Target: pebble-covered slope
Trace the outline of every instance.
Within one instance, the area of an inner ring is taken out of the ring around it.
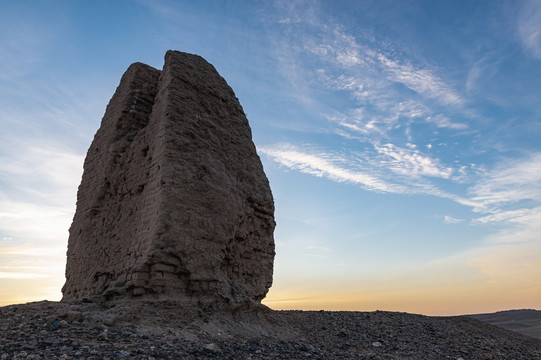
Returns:
[[[259,313],[209,316],[201,312],[187,313],[173,307],[165,308],[164,304],[135,307],[125,303],[104,309],[95,303],[65,303],[39,302],[22,305],[14,305],[0,308],[0,359],[392,359],[526,359],[541,359],[541,341],[464,317],[430,317],[402,313],[380,312],[345,312],[279,311],[263,310]]]

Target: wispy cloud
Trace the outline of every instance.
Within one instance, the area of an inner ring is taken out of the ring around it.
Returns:
[[[522,208],[523,209],[511,210],[503,210],[475,219],[475,222],[480,223],[508,222],[523,223],[529,223],[532,218],[537,216],[540,212],[541,208],[528,209]]]
[[[541,201],[541,153],[533,153],[521,159],[509,159],[499,164],[491,170],[481,175],[477,182],[470,190],[471,198],[478,204],[474,209],[484,215],[472,221],[475,224],[501,224],[505,227],[487,238],[487,242],[498,243],[504,243],[539,242],[539,235],[541,231],[541,209],[539,205]]]
[[[300,148],[291,144],[280,144],[271,146],[258,147],[258,151],[284,167],[319,177],[323,177],[336,182],[344,182],[361,186],[364,190],[400,194],[421,194],[445,198],[466,206],[477,208],[479,204],[462,196],[444,191],[435,186],[427,178],[435,177],[445,179],[450,176],[451,170],[441,167],[435,162],[416,153],[414,149],[398,149],[394,146],[389,144],[368,152],[360,153],[353,152],[338,154],[331,151],[319,151],[309,147]]]
[[[518,34],[524,48],[529,53],[536,58],[541,59],[541,2],[534,0],[529,0],[524,2],[522,7],[519,12],[518,21],[517,19]]]
[[[489,211],[492,207],[496,211],[503,206],[527,200],[541,201],[541,153],[534,153],[522,159],[510,159],[501,163],[492,170],[487,172],[470,191],[472,198],[485,206]]]
[[[5,16],[2,21],[7,22],[0,26],[0,79],[4,81],[17,79],[28,71],[28,68],[33,66],[38,62],[43,61],[47,51],[47,45],[53,37],[51,30],[39,26],[38,22],[24,21],[19,21],[19,19],[14,19],[8,20]],[[18,29],[15,31],[11,30]]]
[[[494,52],[490,52],[485,54],[473,64],[468,73],[466,84],[466,91],[470,93],[481,90],[486,83],[486,81],[493,78],[497,73],[501,65],[505,58],[500,53]]]
[[[406,175],[414,177],[426,176],[431,177],[438,177],[448,179],[453,173],[453,169],[439,165],[437,161],[421,154],[414,144],[409,144],[410,148],[401,148],[392,144],[385,144],[380,146],[376,145],[377,152],[383,155],[387,168],[396,173],[402,175]]]
[[[338,182],[344,182],[359,185],[365,190],[400,194],[422,194],[448,199],[465,206],[483,215],[472,221],[476,224],[507,223],[517,225],[498,234],[500,241],[513,237],[517,239],[533,238],[532,234],[541,229],[536,224],[541,223],[541,211],[539,207],[531,208],[530,203],[522,203],[531,199],[535,205],[541,198],[541,154],[534,154],[527,158],[514,161],[512,165],[508,162],[500,164],[493,169],[475,178],[470,190],[470,196],[464,196],[443,190],[427,179],[438,178],[452,182],[455,181],[453,175],[458,170],[440,165],[438,161],[422,155],[413,144],[406,148],[401,148],[392,144],[374,145],[375,151],[361,154],[316,151],[311,147],[299,148],[289,143],[258,148],[259,151],[278,163],[290,169]],[[445,215],[444,222],[451,224],[463,222],[464,220]],[[512,204],[515,208],[509,209]]]
[[[291,169],[297,170],[301,172],[319,177],[325,177],[333,181],[340,182],[347,182],[361,185],[365,188],[371,190],[394,193],[406,191],[402,186],[389,184],[370,174],[360,171],[353,170],[337,164],[339,162],[337,158],[331,159],[331,155],[322,153],[318,154],[310,154],[299,150],[295,147],[291,145],[280,145],[269,147],[261,147],[257,149],[275,161]]]
[[[383,68],[389,75],[390,80],[401,83],[420,94],[430,98],[436,99],[444,105],[461,105],[464,101],[462,97],[430,70],[425,68],[416,68],[410,64],[400,64],[397,60],[393,60],[382,54],[374,55],[383,67]]]
[[[350,67],[363,64],[366,64],[366,60],[367,57],[363,47],[359,44],[354,36],[344,32],[337,26],[326,26],[323,41],[318,41],[314,38],[313,41],[308,41],[304,49],[311,53],[332,61],[344,67]]]
[[[437,127],[442,128],[448,128],[456,130],[463,130],[468,128],[468,124],[458,122],[454,122],[449,118],[441,114],[437,114],[433,116],[427,116],[426,121],[430,123],[434,123]]]
[[[3,185],[0,191],[0,236],[4,239],[0,245],[0,256],[4,265],[8,263],[7,256],[25,261],[36,256],[44,258],[51,257],[64,258],[69,226],[75,210],[75,199],[78,183],[80,182],[83,157],[68,151],[55,148],[33,147],[20,152],[10,158],[3,157],[0,163],[0,180]],[[62,272],[56,274],[61,277]],[[33,244],[30,248],[27,244]]]
[[[467,120],[476,116],[468,108],[466,98],[454,85],[457,79],[443,69],[430,64],[417,54],[408,54],[408,49],[401,50],[390,44],[359,31],[354,34],[345,27],[311,9],[309,21],[294,15],[300,9],[288,7],[288,17],[297,19],[294,27],[287,23],[289,44],[283,44],[289,51],[281,53],[303,70],[303,78],[314,76],[302,84],[307,88],[314,86],[310,81],[320,84],[327,93],[347,93],[351,101],[345,106],[329,106],[329,111],[322,116],[328,121],[328,133],[337,134],[348,140],[348,146],[330,151],[317,151],[312,147],[285,145],[269,145],[261,151],[285,167],[335,181],[357,184],[367,190],[406,194],[424,194],[448,199],[473,209],[480,217],[477,224],[503,219],[513,210],[526,211],[541,199],[540,179],[541,175],[541,157],[518,158],[483,170],[468,160],[451,155],[451,145],[446,141],[436,142],[441,133],[456,140],[452,147],[461,152],[461,140],[471,144],[471,137],[479,129]],[[483,72],[493,73],[499,64],[489,57],[478,60],[463,85],[470,91]],[[529,18],[537,18],[538,6],[529,1],[525,7],[535,8],[531,15],[523,16],[521,32],[529,34],[528,44],[535,47],[539,25]],[[318,97],[316,91],[301,91],[312,100],[305,104],[327,103],[325,99]],[[457,219],[447,217],[443,220],[450,223]],[[298,81],[293,75],[290,81]],[[465,140],[459,136],[471,136]]]
[[[353,138],[360,135],[359,140],[370,143],[377,143],[384,139],[389,137],[389,133],[402,128],[406,139],[411,139],[411,124],[420,119],[425,119],[421,121],[431,122],[428,116],[429,113],[425,107],[419,103],[413,100],[399,101],[394,102],[380,98],[362,106],[351,109],[346,113],[337,112],[327,115],[327,119],[340,126],[340,134],[344,136]]]
[[[3,279],[29,279],[50,278],[55,276],[51,275],[42,273],[36,273],[16,272],[0,272],[0,278]]]
[[[49,207],[60,206],[73,206],[77,187],[81,177],[84,157],[69,150],[51,147],[50,145],[28,147],[19,151],[16,156],[0,156],[0,178],[6,186],[0,192],[0,200],[5,201],[17,193],[18,199],[23,202],[30,200],[34,204],[41,203]]]
[[[326,24],[320,28],[324,29],[321,38],[305,40],[307,44],[304,49],[312,54],[317,56],[333,65],[339,65],[349,75],[341,74],[334,81],[336,86],[351,90],[359,98],[365,98],[369,94],[368,89],[363,92],[363,87],[358,85],[374,82],[372,79],[384,80],[401,84],[427,98],[436,100],[442,104],[458,106],[464,103],[463,97],[440,77],[436,73],[435,69],[431,69],[428,65],[416,66],[410,63],[405,63],[400,59],[391,57],[378,48],[377,43],[372,39],[361,42],[353,35],[349,34],[338,25]],[[390,91],[390,86],[386,86],[386,91]]]
[[[381,117],[376,117],[367,113],[365,108],[360,107],[360,108],[351,109],[347,114],[336,112],[326,116],[327,119],[339,126],[335,131],[337,133],[342,136],[353,139],[356,138],[364,142],[371,136],[379,136],[376,138],[372,138],[373,141],[385,136],[385,133],[396,123],[397,119],[396,117],[387,118]]]
[[[344,137],[372,144],[387,143],[400,144],[415,143],[419,137],[413,129],[422,126],[426,129],[444,129],[448,132],[468,130],[467,124],[441,112],[440,107],[462,111],[466,102],[464,98],[452,85],[453,81],[446,80],[446,73],[426,61],[409,59],[408,54],[402,54],[385,41],[380,41],[361,31],[354,35],[345,27],[329,19],[325,19],[311,8],[309,21],[297,16],[299,4],[286,8],[287,17],[299,19],[294,26],[283,24],[287,29],[287,40],[280,43],[279,51],[286,68],[290,69],[285,77],[296,90],[294,96],[301,96],[308,109],[316,108],[335,127],[331,131]],[[349,107],[334,107],[318,96],[323,90],[333,92],[346,92],[353,101]],[[314,91],[314,82],[323,86]]]
[[[446,215],[445,214],[443,221],[447,224],[456,224],[461,223],[465,220],[456,218]]]

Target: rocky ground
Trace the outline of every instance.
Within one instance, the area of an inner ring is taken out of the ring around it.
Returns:
[[[379,312],[274,311],[264,309],[259,312],[209,315],[197,310],[181,310],[175,305],[143,303],[136,305],[125,303],[102,305],[84,302],[61,303],[44,301],[29,304],[0,307],[0,359],[451,359],[455,360],[486,359],[541,359],[541,340],[493,326],[475,319],[463,317],[429,317],[403,313]]]

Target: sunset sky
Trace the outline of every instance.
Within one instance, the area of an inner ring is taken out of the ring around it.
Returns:
[[[436,315],[476,313],[522,308],[541,309],[541,1],[292,1],[19,1],[0,1],[0,305],[61,298],[67,243],[84,157],[123,72],[135,61],[162,69],[165,50],[172,49],[198,54],[214,65],[236,93],[250,121],[255,142],[275,197],[277,227],[274,284],[264,302],[273,309],[387,310]]]

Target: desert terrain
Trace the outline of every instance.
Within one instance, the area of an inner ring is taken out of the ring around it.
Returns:
[[[263,307],[256,310],[239,309],[235,312],[207,314],[197,309],[189,310],[173,303],[131,302],[102,303],[90,302],[53,302],[44,301],[0,307],[0,359],[400,359],[526,359],[541,359],[541,340],[469,317],[431,317],[404,313],[386,312],[275,311]]]

